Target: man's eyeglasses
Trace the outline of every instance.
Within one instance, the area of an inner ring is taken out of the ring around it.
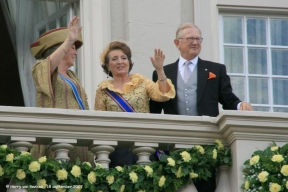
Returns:
[[[184,39],[188,42],[190,43],[196,41],[197,43],[201,43],[203,40],[202,36],[201,38],[195,38],[189,37],[187,38],[177,38],[180,39]]]

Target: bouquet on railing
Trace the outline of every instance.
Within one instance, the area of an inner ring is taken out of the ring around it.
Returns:
[[[262,151],[260,150],[256,151],[252,154],[251,158],[245,161],[243,171],[244,173],[245,183],[241,185],[245,192],[250,192],[254,191],[261,192],[288,192],[288,159],[287,155],[288,149],[288,143],[282,147],[277,146],[273,141],[274,146],[269,147]]]
[[[176,152],[172,152],[169,156],[163,155],[161,160],[144,166],[136,165],[104,169],[99,163],[94,167],[88,162],[81,163],[78,159],[75,165],[65,161],[50,160],[44,156],[35,161],[29,152],[20,153],[16,150],[8,148],[7,145],[0,146],[0,181],[5,178],[12,179],[15,186],[7,186],[12,187],[25,188],[29,191],[33,191],[36,187],[40,191],[50,191],[54,189],[59,192],[84,192],[88,191],[105,192],[110,191],[125,192],[123,191],[132,192],[147,192],[151,191],[158,192],[162,190],[169,192],[173,192],[191,181],[191,179],[206,179],[211,177],[211,169],[217,167],[224,165],[231,165],[231,156],[230,149],[224,147],[220,140],[216,140],[214,145],[197,145],[190,149],[180,150]]]

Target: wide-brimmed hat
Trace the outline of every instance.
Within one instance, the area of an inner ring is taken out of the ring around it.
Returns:
[[[68,35],[68,29],[65,27],[61,28],[57,28],[49,31],[41,35],[35,42],[30,45],[30,48],[32,53],[36,59],[40,59],[44,51],[53,46],[57,44],[62,43],[64,42]],[[82,39],[82,35],[80,34],[78,38],[79,39],[75,41],[75,45],[76,49],[80,48],[82,45],[83,44]]]

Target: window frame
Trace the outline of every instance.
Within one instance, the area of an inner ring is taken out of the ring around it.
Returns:
[[[288,50],[288,46],[279,46],[271,45],[271,28],[270,24],[272,19],[283,19],[288,20],[288,17],[286,16],[274,14],[255,14],[243,13],[219,12],[219,54],[220,62],[224,64],[225,60],[224,50],[225,46],[240,47],[244,49],[243,54],[243,73],[231,73],[227,71],[227,74],[231,77],[244,77],[244,100],[249,102],[250,98],[249,91],[249,78],[253,77],[260,78],[262,77],[268,80],[268,104],[260,104],[250,103],[255,107],[261,107],[268,108],[269,112],[273,112],[275,108],[285,108],[288,112],[288,105],[278,105],[274,104],[273,87],[273,79],[283,79],[288,80],[288,76],[282,75],[273,75],[272,66],[272,62],[271,49],[284,49]],[[265,19],[266,23],[266,45],[252,45],[247,43],[247,18],[254,18]],[[234,44],[224,43],[224,16],[233,17],[242,17],[242,30],[243,44]],[[267,53],[267,74],[249,74],[248,57],[248,48],[265,48]]]

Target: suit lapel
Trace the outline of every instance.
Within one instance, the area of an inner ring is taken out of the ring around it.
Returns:
[[[208,72],[210,71],[209,67],[206,63],[206,62],[202,60],[199,57],[197,67],[198,67],[198,71],[197,88],[197,102],[199,102],[205,89],[206,84],[208,77]]]
[[[175,63],[171,65],[171,66],[166,72],[167,77],[171,80],[173,85],[174,85],[176,92],[175,98],[170,100],[172,101],[174,107],[178,114],[177,96],[177,82],[178,68],[178,64],[179,58]]]

